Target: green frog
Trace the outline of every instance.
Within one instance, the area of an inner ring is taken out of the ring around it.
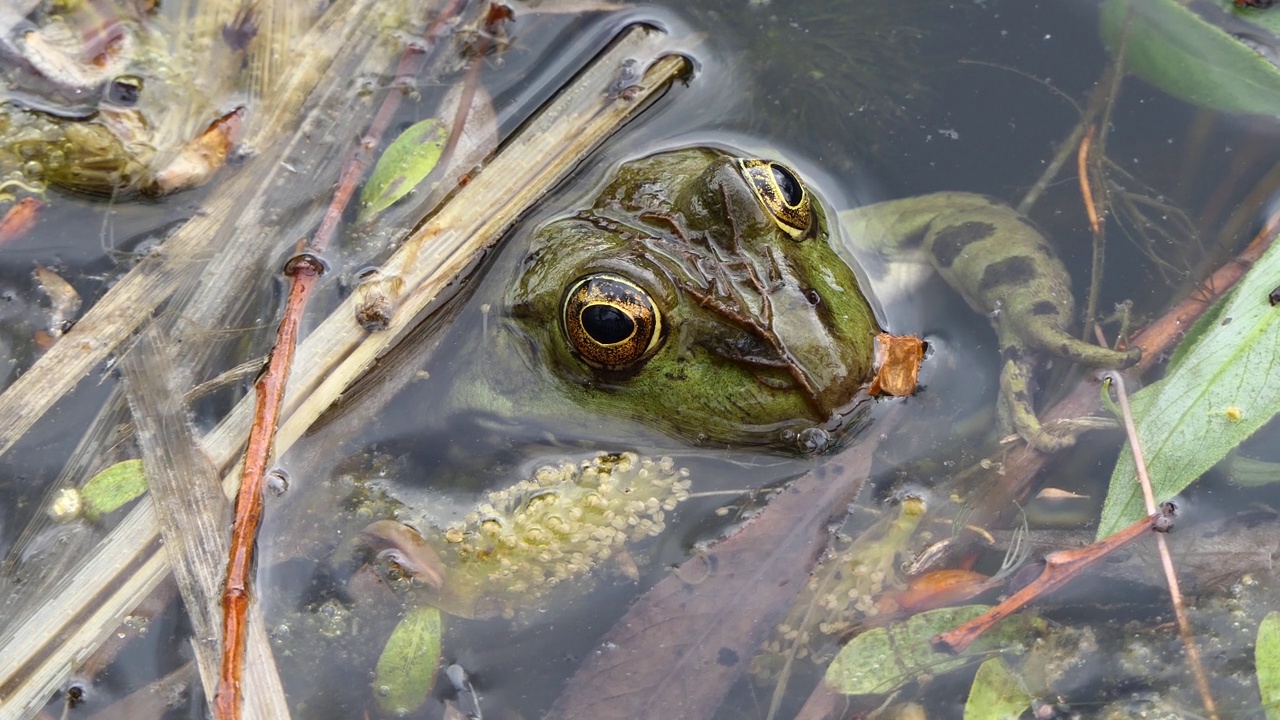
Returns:
[[[502,255],[472,300],[486,311],[485,327],[455,327],[458,344],[443,358],[455,367],[429,375],[441,399],[428,403],[432,417],[455,426],[462,415],[485,418],[506,447],[536,447],[552,432],[558,455],[574,447],[605,451],[522,471],[501,469],[489,448],[468,448],[486,464],[476,477],[528,475],[516,484],[490,492],[465,519],[452,521],[383,494],[377,483],[366,485],[357,518],[396,518],[373,522],[330,565],[353,567],[372,552],[406,608],[379,661],[374,692],[382,711],[401,715],[425,701],[434,677],[441,613],[472,618],[513,615],[528,607],[557,607],[553,593],[629,559],[628,546],[663,531],[665,516],[689,496],[689,475],[668,458],[645,458],[632,449],[662,445],[659,436],[703,447],[756,448],[789,455],[828,452],[855,439],[874,403],[868,394],[880,322],[839,244],[845,233],[854,232],[856,244],[887,254],[923,256],[980,312],[993,314],[1002,351],[1001,414],[1031,445],[1051,451],[1070,441],[1044,431],[1036,419],[1028,386],[1036,355],[1043,351],[1096,365],[1123,366],[1137,355],[1091,346],[1065,334],[1073,308],[1065,271],[1042,236],[1012,209],[978,195],[945,193],[873,205],[834,216],[790,166],[709,147],[664,152],[622,164],[588,208],[546,223]],[[439,502],[440,482],[452,469],[431,479],[427,502]],[[317,515],[332,518],[333,503],[321,503]],[[332,600],[312,617],[332,617]],[[358,646],[337,635],[333,648]],[[514,431],[541,423],[536,435]]]
[[[969,193],[940,193],[871,205],[842,213],[836,223],[810,188],[786,164],[707,148],[690,148],[662,153],[623,164],[589,208],[545,225],[533,235],[507,286],[488,354],[501,372],[471,373],[452,395],[455,407],[485,408],[502,417],[545,416],[563,424],[565,406],[586,409],[592,417],[620,415],[685,441],[714,446],[760,446],[783,452],[820,453],[840,444],[862,426],[879,322],[838,244],[844,230],[856,248],[898,259],[928,260],[974,310],[994,318],[1002,362],[999,409],[1002,421],[1039,450],[1054,451],[1073,441],[1044,430],[1034,414],[1030,383],[1038,356],[1047,353],[1094,366],[1123,367],[1137,361],[1137,351],[1121,352],[1085,343],[1066,334],[1074,309],[1068,275],[1045,238],[1024,217],[997,201]]]
[[[697,446],[762,447],[785,452],[816,453],[847,437],[864,415],[878,323],[852,269],[836,252],[830,218],[806,185],[784,164],[707,149],[687,149],[624,163],[590,208],[545,225],[531,237],[510,278],[498,267],[492,280],[506,291],[496,315],[497,329],[483,338],[482,371],[464,374],[450,398],[455,408],[484,409],[504,418],[546,417],[564,428],[567,417],[590,417],[593,429],[601,416],[620,416]],[[586,410],[566,414],[566,406]]]

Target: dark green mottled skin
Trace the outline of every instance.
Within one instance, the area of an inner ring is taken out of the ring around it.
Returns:
[[[940,193],[876,204],[841,213],[840,220],[857,244],[898,258],[916,252],[961,294],[974,311],[991,316],[1001,351],[1000,413],[1002,424],[1013,429],[1039,450],[1054,451],[1072,443],[1073,438],[1046,432],[1035,415],[1029,386],[1036,354],[1042,352],[1098,367],[1127,367],[1139,360],[1138,350],[1122,352],[1083,342],[1068,334],[1067,327],[1074,315],[1074,302],[1067,273],[1045,238],[1020,214],[998,201],[969,193]]]

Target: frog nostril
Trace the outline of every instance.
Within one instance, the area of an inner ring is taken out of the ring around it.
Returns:
[[[821,302],[821,297],[817,291],[813,289],[808,289],[804,291],[804,296],[806,300],[811,307],[817,307]]]

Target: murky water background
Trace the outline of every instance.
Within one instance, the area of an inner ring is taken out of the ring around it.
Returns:
[[[682,35],[699,71],[599,151],[595,159],[513,233],[517,240],[540,222],[580,207],[617,163],[662,149],[710,142],[787,158],[836,207],[945,189],[983,193],[1017,204],[1071,128],[1108,57],[1097,36],[1095,2],[937,2],[918,0],[851,3],[805,0],[765,3],[726,2],[637,7],[610,17],[521,19],[514,27],[512,49],[485,71],[505,135],[628,22],[645,19]],[[429,380],[413,384],[357,435],[340,444],[304,446],[281,461],[294,481],[286,496],[270,501],[261,545],[268,560],[285,556],[277,547],[328,522],[301,496],[339,475],[381,468],[377,485],[428,507],[422,517],[445,523],[473,501],[480,489],[499,486],[539,459],[581,450],[545,446],[530,428],[529,448],[508,438],[482,462],[458,465],[456,448],[484,449],[485,426],[466,418],[440,418],[429,411],[456,370],[448,365],[449,338],[431,361]],[[472,673],[487,717],[539,717],[559,693],[561,684],[641,591],[730,522],[715,510],[738,499],[714,496],[684,504],[663,536],[644,551],[649,561],[638,583],[608,577],[585,595],[520,613],[515,621],[449,621],[443,654]],[[1236,205],[1277,159],[1273,122],[1197,111],[1132,78],[1125,82],[1112,118],[1110,156],[1192,217],[1206,245],[1246,241],[1263,209]],[[935,346],[921,395],[899,405],[905,430],[888,444],[866,502],[877,507],[904,486],[925,490],[989,452],[989,436],[955,437],[954,428],[982,426],[996,391],[994,337],[986,324],[936,283],[883,309],[891,330],[923,334]],[[15,373],[32,361],[26,344],[40,300],[29,277],[33,263],[52,265],[76,285],[88,305],[172,222],[199,210],[198,190],[161,203],[120,204],[53,195],[50,213],[29,237],[0,250],[0,320]],[[42,510],[48,487],[114,379],[105,367],[0,460],[0,552],[9,553],[23,527]],[[744,453],[703,452],[662,441],[643,441],[635,449],[672,454],[692,470],[697,492],[765,487],[803,471],[804,462]],[[93,683],[88,703],[71,714],[85,717],[164,672],[186,652],[174,638],[187,630],[172,608],[152,622],[148,638]],[[1158,314],[1176,295],[1180,278],[1166,278],[1120,231],[1112,231],[1100,309],[1131,299],[1139,318]],[[300,625],[292,613],[338,595],[326,556],[263,562],[264,605],[277,628]],[[1087,286],[1090,238],[1073,171],[1067,170],[1031,212],[1068,264],[1080,296]],[[305,717],[359,717],[369,682],[346,667],[287,669],[291,698],[308,708]],[[1117,435],[1100,433],[1052,464],[1041,481],[1101,500],[1120,441]],[[1218,474],[1196,485],[1181,502],[1194,516],[1211,517],[1239,507],[1272,506],[1280,499],[1268,488],[1242,495]],[[957,717],[968,681],[948,678],[917,691],[933,717]],[[1123,619],[1158,624],[1167,612],[1158,591],[1136,598],[1105,597]],[[739,687],[723,716],[762,718],[768,692]],[[1097,622],[1113,611],[1073,596],[1061,620]],[[453,333],[474,334],[485,318],[474,302],[460,310]],[[1075,701],[1088,708],[1117,691],[1096,677],[1100,690],[1084,687]],[[1052,397],[1076,376],[1046,375],[1042,397]],[[496,269],[480,279],[480,297],[507,275]],[[399,128],[419,120],[430,108],[410,104]],[[1217,236],[1239,215],[1249,219],[1233,237]],[[439,717],[440,686],[422,717]],[[1274,447],[1275,431],[1269,428],[1253,444]],[[271,316],[279,295],[263,299],[263,317]],[[200,701],[173,716],[201,716]],[[1206,254],[1193,259],[1215,267],[1221,257]],[[496,268],[512,257],[499,251]],[[216,418],[196,417],[203,428]]]

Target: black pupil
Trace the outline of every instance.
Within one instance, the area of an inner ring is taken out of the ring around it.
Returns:
[[[776,164],[771,164],[771,170],[787,204],[791,206],[797,206],[801,201],[803,196],[800,181],[785,168]]]
[[[586,307],[582,310],[581,319],[583,329],[596,341],[604,345],[608,345],[620,342],[631,336],[635,330],[635,323],[629,316],[614,306],[601,304],[594,304]]]

